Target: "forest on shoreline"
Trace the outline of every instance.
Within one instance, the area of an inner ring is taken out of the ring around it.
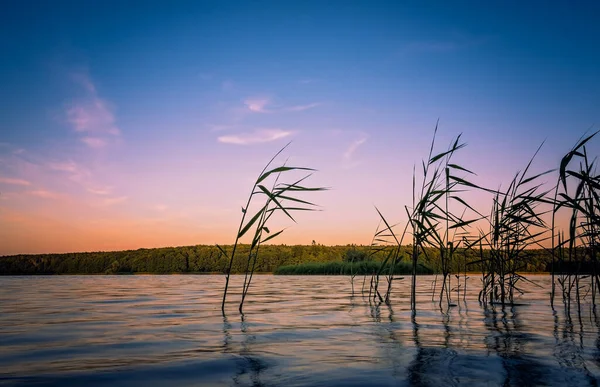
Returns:
[[[95,252],[52,254],[18,255],[0,257],[0,275],[90,274],[144,273],[155,274],[182,273],[227,273],[228,260],[215,245],[196,245],[107,252]],[[255,271],[259,273],[302,274],[312,274],[299,269],[290,271],[289,266],[311,264],[312,272],[317,264],[345,263],[374,262],[368,267],[376,267],[384,258],[383,252],[373,254],[369,246],[355,245],[327,246],[314,243],[310,245],[263,245],[257,260]],[[539,249],[524,250],[521,272],[550,272],[551,256],[550,251]],[[479,251],[467,250],[457,250],[454,262],[453,273],[462,272],[466,269],[470,272],[480,272]],[[419,260],[419,264],[428,272],[441,273],[441,265],[438,251],[430,248]],[[231,274],[244,273],[250,245],[239,245],[233,262]],[[411,246],[404,246],[401,254],[408,263]],[[224,246],[225,251],[231,251],[231,246]],[[579,267],[579,271],[585,271],[586,267]],[[343,269],[339,274],[347,274]],[[288,270],[277,270],[281,267]]]

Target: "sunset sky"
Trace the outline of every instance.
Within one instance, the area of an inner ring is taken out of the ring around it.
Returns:
[[[289,163],[318,169],[310,182],[332,188],[306,197],[322,206],[322,211],[300,215],[297,224],[279,220],[287,229],[278,243],[369,244],[378,219],[374,204],[396,223],[404,221],[404,205],[410,203],[413,165],[426,156],[436,120],[440,119],[439,144],[442,149],[460,132],[469,146],[459,152],[458,162],[477,173],[474,182],[494,188],[507,183],[518,169],[522,169],[542,141],[547,140],[533,167],[536,172],[556,167],[562,155],[590,128],[600,129],[600,6],[598,2],[569,2],[403,1],[126,1],[4,1],[0,15],[0,254],[109,250],[233,242],[244,203],[255,178],[269,158],[290,140]],[[487,213],[491,204],[487,195],[472,194],[475,205]],[[600,140],[589,149],[600,154]]]

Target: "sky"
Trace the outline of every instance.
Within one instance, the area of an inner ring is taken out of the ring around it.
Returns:
[[[309,184],[332,189],[304,196],[319,205],[320,211],[299,214],[294,223],[284,218],[274,219],[275,225],[289,228],[275,241],[288,244],[369,244],[378,221],[375,205],[393,222],[405,222],[404,206],[410,204],[413,167],[426,157],[435,125],[439,119],[437,142],[442,150],[459,133],[468,145],[457,154],[458,162],[478,174],[470,179],[492,189],[508,184],[513,175],[525,166],[539,145],[545,142],[532,167],[535,172],[557,167],[560,159],[586,130],[600,129],[600,31],[597,27],[599,2],[363,1],[4,1],[0,19],[0,254],[114,250],[233,242],[249,191],[263,166],[285,143],[292,142],[278,162],[316,168]],[[481,193],[467,193],[482,212],[492,207],[490,197]],[[595,155],[600,151],[598,140],[589,147]]]

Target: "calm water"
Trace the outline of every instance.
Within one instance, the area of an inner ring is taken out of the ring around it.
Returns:
[[[477,301],[479,278],[470,279],[466,299],[445,313],[430,298],[431,277],[419,277],[419,309],[413,321],[409,308],[408,278],[396,283],[391,306],[372,304],[360,294],[362,279],[354,281],[357,292],[353,297],[348,277],[256,276],[242,317],[237,310],[238,293],[232,292],[226,316],[221,315],[220,300],[224,276],[84,276],[0,277],[0,385],[133,386],[181,385],[302,386],[491,385],[567,385],[578,386],[597,385],[600,374],[600,321],[587,305],[567,319],[561,305],[554,312],[550,308],[547,291],[531,285],[523,286],[527,292],[514,307],[484,309]],[[550,277],[532,276],[533,281],[548,289]],[[241,277],[234,277],[233,290],[239,290]]]

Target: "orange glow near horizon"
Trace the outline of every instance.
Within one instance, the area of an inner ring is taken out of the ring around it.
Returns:
[[[145,209],[136,215],[134,200],[112,205],[106,205],[66,196],[48,197],[21,195],[7,195],[0,204],[0,209],[2,228],[0,232],[0,255],[131,250],[146,248],[197,245],[229,244],[233,243],[242,212],[206,207],[195,207],[187,211],[183,210],[175,211],[164,206]],[[366,201],[359,197],[349,204],[338,190],[311,194],[307,199],[316,201],[323,206],[321,211],[297,214],[297,225],[283,217],[274,220],[272,229],[289,227],[281,236],[272,241],[273,244],[310,244],[314,241],[326,245],[369,245],[379,220],[375,209]],[[398,215],[402,208],[391,200],[379,206],[388,220],[401,223],[397,228],[402,229],[406,218]],[[485,204],[490,195],[471,193],[471,203],[484,203],[477,208],[485,213]],[[568,220],[561,214],[557,229],[565,226]],[[356,210],[347,212],[346,207],[354,205]],[[241,203],[243,196],[236,200]]]

